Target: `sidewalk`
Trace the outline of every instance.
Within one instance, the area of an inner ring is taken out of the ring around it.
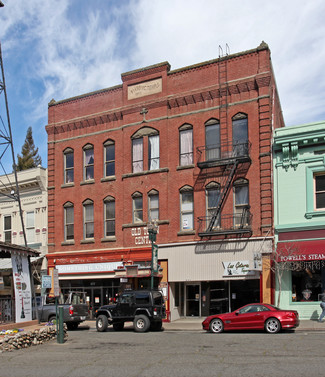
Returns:
[[[203,331],[202,326],[202,321],[205,319],[203,318],[184,318],[171,322],[163,322],[163,328],[167,331]],[[294,330],[298,331],[325,331],[325,322],[320,323],[316,320],[300,320],[300,326]],[[39,324],[35,321],[18,324],[0,325],[0,330],[4,329],[8,329],[19,328],[24,330],[25,332],[34,330],[39,329],[45,326],[45,323]],[[82,323],[79,327],[88,327],[91,329],[96,329],[96,324],[95,320],[89,320]]]

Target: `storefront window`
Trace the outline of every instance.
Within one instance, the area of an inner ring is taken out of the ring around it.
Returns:
[[[297,302],[320,301],[319,295],[323,292],[325,285],[325,264],[323,267],[321,262],[316,262],[314,263],[310,263],[310,266],[303,266],[297,270],[292,272],[292,301]]]

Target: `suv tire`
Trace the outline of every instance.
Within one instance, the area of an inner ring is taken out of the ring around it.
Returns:
[[[105,332],[108,326],[108,320],[106,316],[104,315],[99,315],[96,321],[96,328],[98,332]]]
[[[147,332],[150,326],[150,322],[149,318],[145,315],[137,315],[134,320],[134,330],[137,332]]]

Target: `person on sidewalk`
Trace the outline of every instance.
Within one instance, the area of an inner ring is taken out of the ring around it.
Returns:
[[[325,315],[325,289],[321,296],[322,302],[321,300],[320,307],[322,308],[322,312],[319,318],[318,322],[322,322],[323,318]]]

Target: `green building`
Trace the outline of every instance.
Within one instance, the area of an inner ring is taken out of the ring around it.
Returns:
[[[317,319],[321,313],[320,302],[320,295],[325,289],[325,122],[319,122],[299,126],[287,127],[275,130],[274,135],[273,155],[274,167],[274,190],[275,252],[272,268],[275,272],[275,305],[280,297],[280,308],[297,310],[301,319]]]

